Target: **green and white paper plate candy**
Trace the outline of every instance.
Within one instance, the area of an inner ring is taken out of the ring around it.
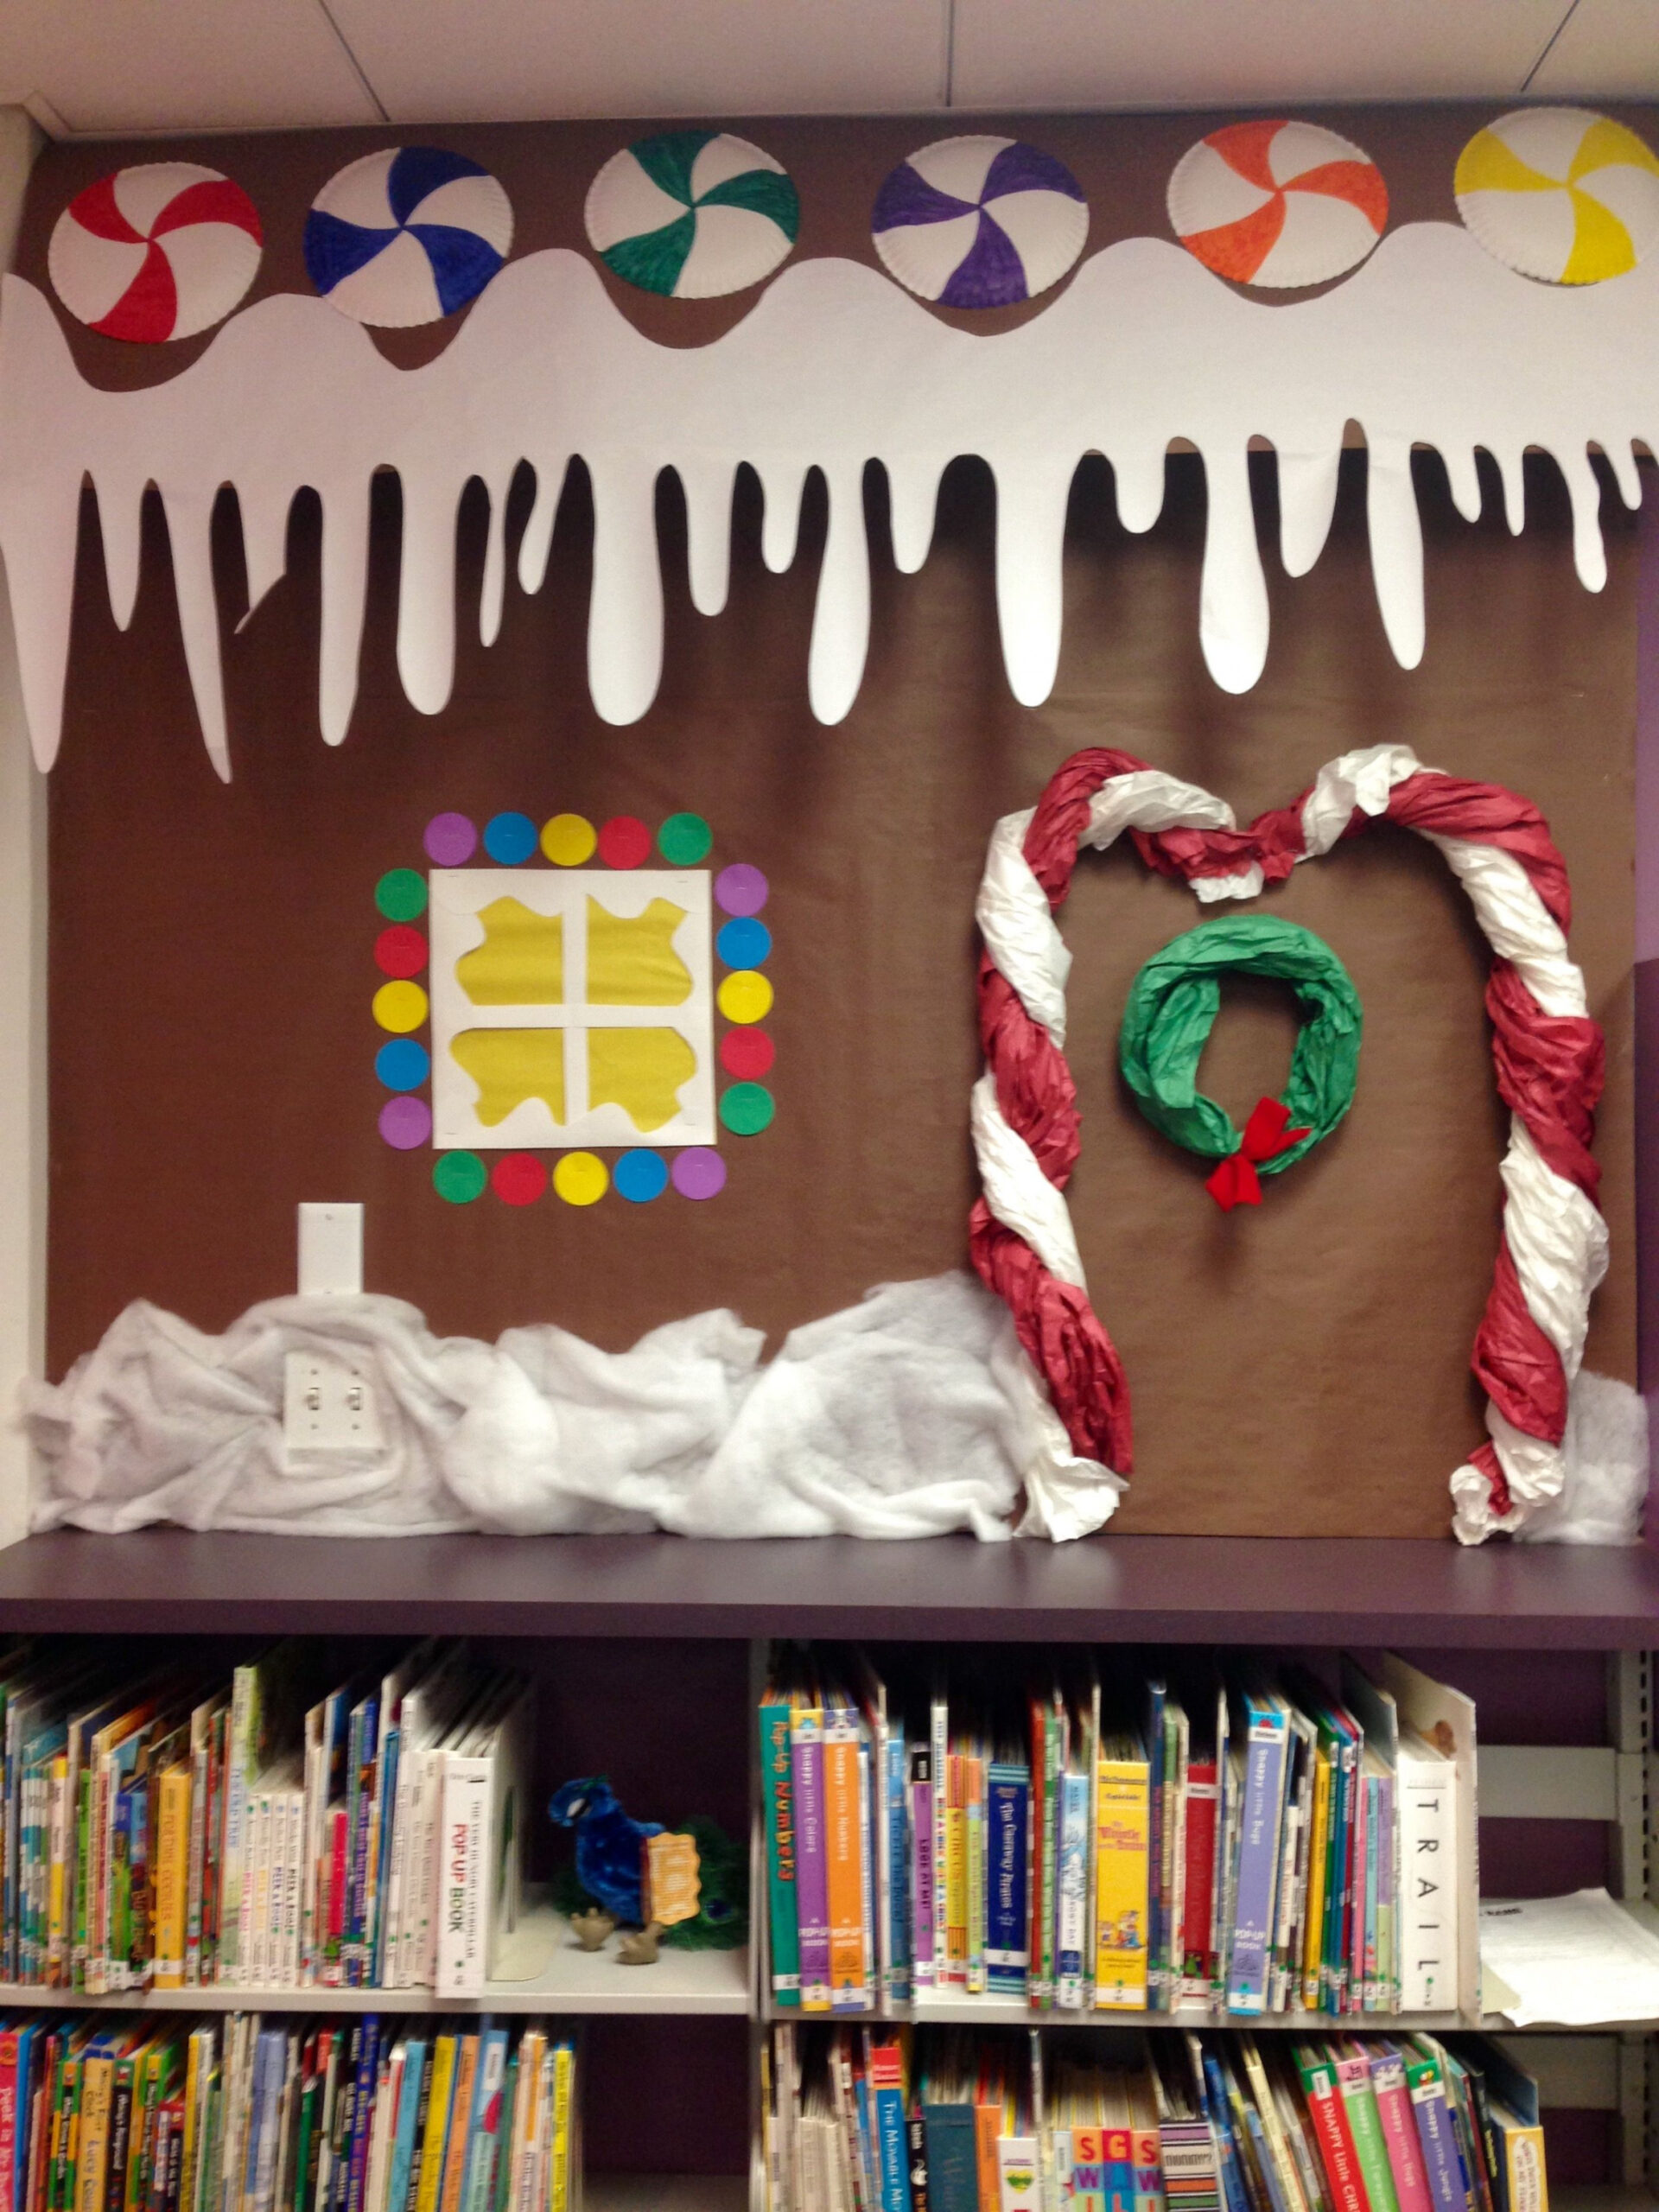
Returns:
[[[783,264],[798,232],[798,200],[793,183],[773,157],[736,135],[693,130],[661,133],[635,143],[612,157],[596,175],[586,200],[586,226],[590,244],[613,274],[640,289],[664,296],[685,299],[721,297],[760,283]]]

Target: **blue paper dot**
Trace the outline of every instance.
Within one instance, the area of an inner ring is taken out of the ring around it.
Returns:
[[[522,813],[510,811],[497,815],[489,821],[483,832],[483,843],[489,857],[502,865],[517,866],[530,858],[537,849],[539,834],[536,824]]]
[[[624,1152],[616,1160],[613,1173],[613,1184],[619,1195],[634,1203],[645,1203],[660,1196],[668,1184],[669,1169],[662,1154],[654,1150],[643,1148]]]
[[[715,944],[720,959],[728,966],[737,970],[760,967],[772,950],[772,937],[766,925],[754,918],[740,918],[727,921],[719,931]]]
[[[430,1058],[425,1047],[411,1037],[397,1037],[386,1041],[377,1053],[375,1064],[376,1075],[382,1084],[391,1091],[404,1092],[415,1090],[426,1081],[430,1072]]]

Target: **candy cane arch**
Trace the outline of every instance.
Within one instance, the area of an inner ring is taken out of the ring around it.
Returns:
[[[1133,1465],[1128,1383],[1116,1350],[1090,1303],[1064,1191],[1079,1153],[1079,1116],[1065,1051],[1069,955],[1054,922],[1082,847],[1104,849],[1128,831],[1150,868],[1187,881],[1201,902],[1250,898],[1379,818],[1411,829],[1438,848],[1465,887],[1494,957],[1486,993],[1498,1090],[1510,1110],[1501,1243],[1471,1363],[1486,1394],[1488,1440],[1451,1477],[1456,1534],[1467,1543],[1523,1527],[1563,1489],[1569,1391],[1581,1363],[1590,1297],[1605,1272],[1609,1245],[1590,1148],[1605,1062],[1602,1031],[1588,1016],[1582,975],[1567,952],[1571,900],[1564,863],[1535,805],[1505,789],[1425,768],[1407,747],[1377,746],[1327,763],[1300,799],[1239,830],[1224,802],[1114,748],[1087,749],[1062,766],[1033,809],[1004,817],[993,832],[976,912],[984,945],[979,973],[979,1023],[987,1067],[971,1093],[971,1124],[983,1191],[969,1217],[973,1262],[983,1281],[1004,1300],[1065,1433],[1030,1483],[1029,1528],[1053,1535],[1080,1534],[1109,1518]]]

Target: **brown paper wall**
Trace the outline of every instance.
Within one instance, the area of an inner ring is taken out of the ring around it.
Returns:
[[[1060,679],[1042,710],[1015,707],[1002,677],[991,587],[992,491],[973,461],[948,476],[934,553],[918,576],[898,578],[882,554],[880,480],[869,486],[878,552],[870,671],[848,722],[820,729],[804,696],[820,511],[788,575],[762,569],[753,485],[741,486],[731,606],[712,622],[689,608],[674,487],[661,495],[671,604],[663,693],[636,728],[601,725],[584,685],[588,513],[580,477],[567,493],[546,591],[509,601],[498,645],[463,641],[452,705],[429,721],[404,701],[391,659],[397,487],[381,482],[359,707],[346,745],[332,753],[315,736],[316,515],[296,511],[289,574],[226,649],[235,782],[219,786],[194,734],[160,528],[149,516],[138,615],[124,637],[111,625],[88,504],[64,747],[51,788],[52,1368],[59,1373],[133,1296],[149,1297],[210,1329],[293,1284],[295,1204],[308,1198],[365,1201],[369,1286],[413,1300],[439,1330],[479,1334],[550,1319],[616,1348],[659,1321],[722,1303],[777,1334],[890,1281],[960,1264],[973,1180],[964,1123],[974,1044],[972,900],[989,828],[1079,745],[1111,741],[1224,793],[1243,819],[1289,798],[1344,748],[1399,741],[1447,771],[1510,783],[1544,806],[1573,871],[1575,950],[1612,1047],[1600,1151],[1616,1258],[1592,1329],[1591,1364],[1634,1377],[1629,1018],[1633,844],[1634,530],[1611,503],[1606,591],[1580,589],[1554,473],[1531,467],[1527,533],[1458,521],[1426,456],[1429,649],[1409,675],[1389,657],[1370,588],[1357,454],[1327,553],[1294,584],[1268,554],[1274,630],[1263,682],[1234,700],[1205,675],[1196,640],[1203,483],[1197,461],[1173,461],[1166,520],[1138,539],[1114,522],[1104,463],[1086,463],[1074,492]],[[1084,858],[1063,925],[1074,951],[1071,1053],[1085,1119],[1072,1205],[1095,1300],[1122,1349],[1135,1397],[1138,1466],[1121,1529],[1427,1535],[1447,1527],[1446,1476],[1481,1433],[1466,1359],[1495,1249],[1502,1131],[1480,1004],[1485,952],[1444,864],[1416,841],[1383,830],[1298,873],[1271,903],[1325,937],[1351,969],[1367,1011],[1357,1102],[1344,1127],[1249,1212],[1224,1218],[1202,1192],[1202,1167],[1162,1143],[1128,1106],[1116,1074],[1116,1023],[1135,969],[1196,916],[1192,899],[1122,853]],[[387,867],[420,864],[423,824],[442,810],[707,815],[715,864],[752,860],[772,878],[778,1120],[761,1137],[722,1139],[731,1175],[714,1202],[448,1207],[432,1193],[425,1156],[393,1154],[376,1135],[372,886]],[[1281,1082],[1294,1024],[1274,994],[1236,992],[1223,1008],[1203,1080],[1237,1117]],[[245,178],[256,153],[295,210],[354,143],[218,141],[210,159]],[[857,191],[926,125],[753,126],[795,168],[807,139],[861,150]],[[1166,165],[1201,124],[1181,118],[1089,126],[1102,174],[1114,148]],[[84,148],[52,154],[36,185],[29,253],[67,192],[115,156]],[[625,130],[550,132],[546,191],[595,165]],[[1389,118],[1395,140],[1456,150],[1470,117]],[[82,338],[103,379],[150,359]],[[462,606],[477,589],[480,514],[467,509]],[[1040,134],[1080,170],[1077,124],[1050,120]],[[219,543],[233,620],[239,558],[229,529]],[[538,197],[509,177],[530,245]],[[1265,543],[1274,524],[1267,475],[1258,484]],[[490,133],[431,134],[472,149]],[[1360,133],[1382,158],[1382,118]]]

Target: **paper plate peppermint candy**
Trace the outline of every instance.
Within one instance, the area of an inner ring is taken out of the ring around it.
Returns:
[[[1247,121],[1219,129],[1192,146],[1171,175],[1166,200],[1172,226],[1184,245],[1210,269],[1224,277],[1267,288],[1293,288],[1331,281],[1353,269],[1371,252],[1387,221],[1387,188],[1377,167],[1360,148],[1328,129],[1300,121]]]
[[[54,288],[63,304],[79,321],[105,334],[137,343],[158,343],[197,334],[227,315],[244,297],[257,272],[262,253],[262,228],[257,211],[243,190],[215,169],[189,162],[161,162],[118,168],[77,194],[58,218],[48,247],[48,269]]]
[[[772,156],[740,137],[694,130],[658,134],[635,143],[612,157],[595,175],[585,207],[586,228],[592,246],[613,273],[641,289],[680,299],[723,296],[760,282],[781,264],[795,243],[800,219],[795,185]]]
[[[397,328],[424,324],[454,313],[476,297],[501,266],[511,247],[513,223],[511,203],[499,181],[474,160],[445,149],[415,146],[388,149],[362,157],[338,172],[319,193],[307,218],[302,243],[307,270],[319,293],[340,312],[367,326]]]
[[[1482,130],[1463,148],[1453,181],[1459,212],[1473,236],[1496,259],[1526,276],[1561,284],[1592,283],[1632,269],[1659,240],[1659,159],[1637,134],[1611,119],[1576,107],[1553,106],[1517,110]]]
[[[1363,1018],[1358,994],[1338,955],[1312,931],[1274,915],[1227,915],[1192,928],[1167,944],[1140,969],[1132,984],[1120,1034],[1120,1070],[1144,1117],[1173,1143],[1218,1164],[1205,1185],[1223,1211],[1261,1204],[1260,1174],[1279,1174],[1323,1141],[1345,1116],[1354,1100]],[[1281,1098],[1262,1098],[1241,1134],[1223,1107],[1197,1090],[1197,1068],[1220,1006],[1220,980],[1228,974],[1270,977],[1290,983],[1305,1014]]]
[[[909,156],[889,174],[878,194],[872,216],[873,243],[889,272],[916,296],[943,305],[980,309],[1018,304],[1057,283],[1075,264],[1086,238],[1090,214],[1081,188],[1062,162],[1033,145],[996,136],[963,136],[935,142]]]

